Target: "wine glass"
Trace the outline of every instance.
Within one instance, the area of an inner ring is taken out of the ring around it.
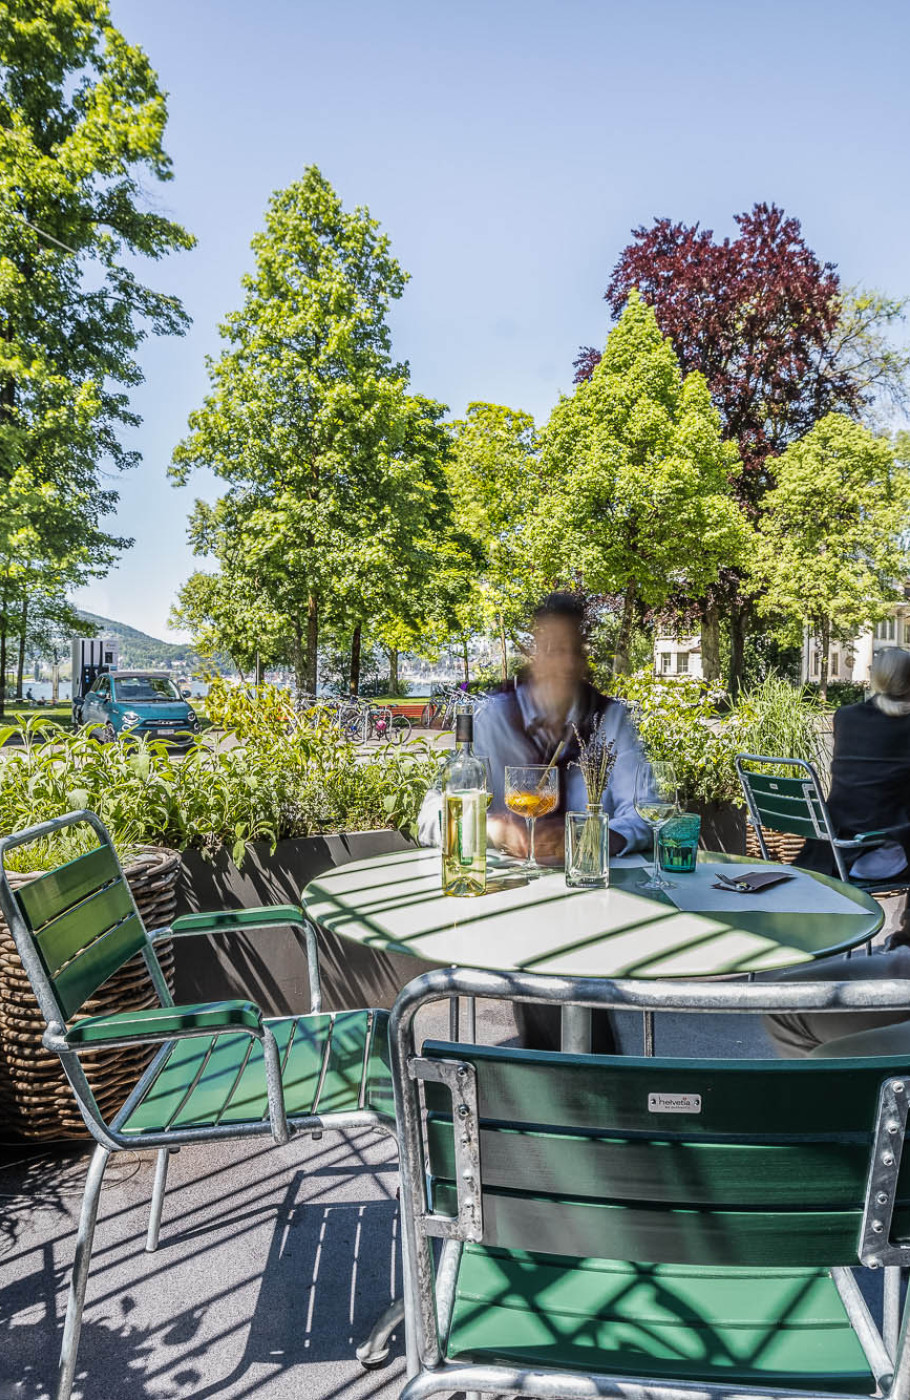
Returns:
[[[507,808],[515,814],[525,818],[528,826],[528,855],[524,868],[528,875],[541,873],[543,868],[537,864],[535,853],[535,819],[551,814],[559,804],[558,771],[555,766],[539,765],[505,766],[505,800]]]
[[[652,763],[644,760],[639,764],[636,774],[634,797],[634,806],[639,815],[651,826],[653,834],[653,866],[649,877],[639,882],[641,888],[657,890],[664,890],[673,886],[673,882],[664,879],[659,869],[658,854],[659,833],[662,827],[679,812],[678,778],[672,763],[658,760]]]

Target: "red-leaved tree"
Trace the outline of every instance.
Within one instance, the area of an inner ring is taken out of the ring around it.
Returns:
[[[617,320],[633,287],[653,306],[662,332],[670,338],[685,372],[697,369],[705,375],[728,437],[737,442],[745,468],[739,487],[744,503],[755,509],[772,478],[769,461],[832,409],[855,413],[862,398],[854,377],[832,357],[833,336],[841,311],[841,288],[834,264],[821,262],[802,238],[800,223],[772,204],[756,204],[751,212],[737,215],[738,237],[715,241],[713,232],[662,218],[637,230],[615,264],[605,298]],[[600,357],[597,351],[584,347],[575,362],[577,382],[589,376]]]

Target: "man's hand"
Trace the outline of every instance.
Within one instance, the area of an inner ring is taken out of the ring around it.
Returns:
[[[511,815],[488,818],[488,832],[495,846],[510,855],[526,859],[529,853],[528,830],[527,823],[521,819]],[[536,824],[535,839],[535,855],[538,861],[558,865],[564,860],[564,823],[562,818],[539,818]]]
[[[489,817],[487,829],[494,846],[512,856],[524,859],[528,856],[528,827],[525,821],[511,814],[504,816]],[[535,836],[535,853],[538,860],[546,863],[559,864],[565,858],[565,831],[563,818],[538,818]],[[625,838],[617,831],[611,829],[609,836],[610,855],[618,855],[627,848]]]

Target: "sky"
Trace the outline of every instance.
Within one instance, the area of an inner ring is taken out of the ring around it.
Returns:
[[[114,24],[147,52],[168,97],[167,147],[175,169],[169,185],[148,184],[148,199],[197,235],[197,248],[145,268],[147,283],[182,299],[194,322],[186,338],[149,339],[140,352],[145,381],[132,400],[144,422],[129,441],[142,452],[142,466],[118,479],[121,501],[114,532],[136,538],[114,571],[78,592],[79,605],[173,641],[167,617],[181,583],[200,565],[186,542],[186,519],[195,497],[216,498],[218,480],[202,472],[179,490],[166,479],[171,453],[207,390],[205,356],[219,353],[218,322],[243,300],[240,283],[270,195],[315,163],[349,206],[368,205],[412,279],[391,317],[394,355],[410,363],[413,389],[444,401],[456,417],[475,399],[507,404],[545,420],[560,393],[569,391],[579,345],[603,343],[610,325],[602,291],[631,229],[662,215],[732,234],[733,214],[770,200],[801,220],[806,240],[821,258],[837,263],[843,282],[910,294],[910,105],[906,83],[910,7],[902,0],[518,0],[110,0]]]

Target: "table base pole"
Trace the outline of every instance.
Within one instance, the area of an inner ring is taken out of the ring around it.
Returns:
[[[564,1005],[561,1009],[561,1050],[567,1053],[590,1054],[592,1050],[592,1017],[590,1008],[573,1005]]]

